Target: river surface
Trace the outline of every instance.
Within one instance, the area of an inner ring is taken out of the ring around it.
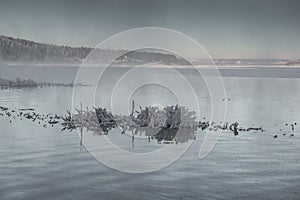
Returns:
[[[85,148],[80,146],[80,140],[76,132],[62,132],[59,126],[45,128],[39,124],[23,119],[15,119],[10,124],[10,118],[0,117],[0,200],[13,199],[123,199],[268,199],[300,199],[300,126],[300,79],[296,78],[299,74],[299,70],[291,71],[282,71],[283,77],[277,76],[273,77],[254,74],[247,77],[228,72],[223,78],[227,97],[227,106],[226,121],[231,122],[238,121],[242,127],[256,126],[265,128],[266,132],[242,132],[237,137],[228,131],[224,131],[212,151],[203,159],[198,159],[198,153],[206,132],[198,132],[196,138],[189,149],[174,163],[160,170],[148,173],[135,174],[122,172],[109,168],[94,158]],[[65,114],[67,109],[72,110],[72,98],[73,88],[67,87],[50,87],[46,88],[20,89],[10,89],[0,90],[0,105],[12,108],[35,108],[36,112],[44,114],[50,113]],[[10,68],[6,66],[1,69],[1,78],[14,78],[18,76],[24,78],[31,78],[38,81],[70,82],[74,80],[76,69],[68,68]],[[165,88],[152,84],[140,88],[130,97],[143,106],[151,103],[160,105],[176,103],[176,98]],[[116,129],[111,132],[111,137],[122,149],[135,152],[152,151],[165,145],[143,138],[139,138],[134,141],[134,146],[130,136],[120,134],[120,130]],[[198,117],[202,119],[210,116],[210,99],[205,86],[199,83],[197,96],[200,100],[199,105],[201,112]],[[96,94],[96,105],[108,107],[109,103],[106,97],[110,94],[114,82],[112,76],[106,76],[107,82]],[[185,72],[189,81],[193,82],[193,73]],[[294,132],[287,124],[296,123]],[[88,88],[79,87],[83,94]],[[122,74],[119,70],[113,73],[114,74]],[[107,149],[108,156],[112,149]],[[160,73],[155,76],[165,76]],[[275,134],[279,138],[272,138]],[[219,99],[220,104],[224,101]]]

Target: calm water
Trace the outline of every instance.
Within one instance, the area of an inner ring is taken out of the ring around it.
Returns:
[[[237,77],[225,76],[224,81],[227,94],[231,99],[228,103],[226,121],[232,122],[237,121],[243,126],[261,126],[267,130],[263,133],[245,132],[234,138],[232,133],[224,132],[213,150],[205,159],[198,160],[198,152],[205,133],[199,132],[190,149],[178,160],[170,166],[155,172],[143,174],[128,174],[111,169],[100,163],[85,150],[80,148],[77,133],[61,132],[59,127],[52,127],[44,128],[36,123],[25,120],[14,120],[11,124],[7,118],[0,118],[0,199],[135,199],[264,199],[300,199],[300,181],[300,127],[296,126],[293,137],[289,137],[291,130],[284,123],[300,122],[300,79],[294,78],[246,77]],[[12,108],[34,107],[40,113],[51,113],[64,114],[66,109],[71,109],[72,97],[72,88],[39,88],[37,89],[16,89],[0,91],[0,105]],[[34,70],[15,69],[10,70],[4,67],[0,76],[32,78],[36,80],[46,81],[69,82],[73,80],[76,73],[75,69],[68,70],[67,67],[61,70],[51,68]],[[163,89],[154,85],[140,88],[133,96],[142,105],[154,101],[163,104],[172,100],[173,96]],[[123,149],[139,152],[153,150],[162,146],[156,143],[150,144],[142,139],[136,140],[133,148],[131,138],[125,135],[120,136],[119,130],[114,130],[111,135]],[[209,100],[206,88],[202,85],[198,85],[200,102],[201,117],[210,115]],[[98,105],[105,105],[107,100],[99,90],[96,97]],[[110,84],[105,84],[103,91],[107,92],[111,90]],[[187,78],[193,82],[193,74],[189,74]],[[158,95],[156,99],[150,99],[154,94]],[[275,134],[279,135],[277,139],[272,139]],[[83,93],[86,88],[81,88]],[[294,72],[291,76],[297,76]],[[285,71],[282,73],[291,74]],[[286,132],[286,136],[281,135]]]

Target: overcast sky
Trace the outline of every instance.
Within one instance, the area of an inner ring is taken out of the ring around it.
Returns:
[[[234,1],[216,0],[205,1],[197,0],[191,1],[159,0],[110,0],[104,1],[80,0],[32,0],[6,1],[0,0],[0,35],[5,35],[33,40],[40,42],[71,45],[72,46],[93,46],[115,33],[132,28],[148,26],[154,26],[174,29],[190,36],[196,40],[206,48],[213,58],[300,58],[300,1],[279,0],[238,0]]]

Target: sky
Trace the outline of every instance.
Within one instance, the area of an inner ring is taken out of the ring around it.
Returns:
[[[92,47],[114,34],[133,28],[144,27],[162,27],[177,30],[193,38],[205,48],[213,58],[268,58],[299,59],[300,45],[300,1],[282,0],[211,0],[207,1],[195,0],[111,0],[104,1],[84,0],[6,0],[0,0],[0,35],[4,35],[32,40],[40,42],[76,46],[87,46]]]

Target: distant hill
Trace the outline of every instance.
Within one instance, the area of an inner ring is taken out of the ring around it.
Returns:
[[[82,47],[71,47],[40,43],[28,40],[4,36],[0,35],[0,61],[4,62],[37,63],[80,63],[94,48]],[[148,50],[127,52],[124,50],[97,49],[103,56],[103,60],[96,60],[97,63],[109,60],[117,54],[123,54],[113,63],[129,64],[134,63],[138,63],[142,64],[147,63],[155,63],[171,65],[190,65],[187,61],[182,58],[167,53]],[[263,65],[273,65],[300,66],[300,60],[274,59],[214,59],[214,63],[218,66],[241,66],[254,65],[258,66]],[[198,65],[211,65],[212,61],[209,59],[191,59],[192,64]]]
[[[82,47],[76,48],[67,46],[63,46],[48,44],[40,43],[28,40],[15,38],[0,35],[0,60],[4,61],[15,62],[76,62],[80,61],[86,57],[93,49],[92,48]],[[151,52],[135,51],[127,52],[120,50],[98,49],[98,51],[101,51],[101,55],[104,55],[104,59],[110,60],[111,57],[118,53],[125,54],[116,60],[117,63],[151,63],[174,64],[183,62],[175,56],[170,54],[155,52]]]

